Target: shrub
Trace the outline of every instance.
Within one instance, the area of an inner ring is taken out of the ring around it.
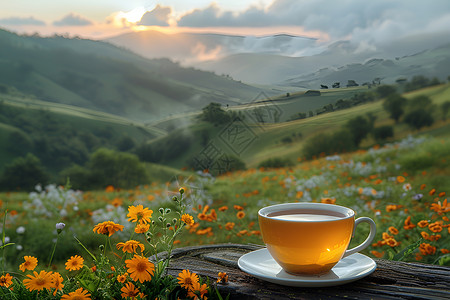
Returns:
[[[270,158],[263,161],[258,165],[258,167],[269,168],[278,168],[291,166],[294,164],[289,159],[280,157],[272,157],[274,158]]]
[[[346,152],[355,149],[355,145],[351,133],[347,130],[343,130],[333,133],[316,135],[308,140],[305,144],[303,151],[304,156],[309,159],[316,156],[324,155],[328,155],[338,153]]]
[[[37,184],[47,184],[49,179],[49,175],[45,172],[40,160],[37,157],[30,153],[29,153],[24,157],[20,157],[16,159],[6,166],[3,173],[0,178],[0,188],[4,190],[21,189],[19,190],[29,191],[34,189]]]
[[[434,121],[433,117],[429,111],[420,109],[416,109],[412,111],[405,115],[404,122],[414,129],[419,130],[423,127],[430,126],[434,123]]]
[[[384,125],[373,129],[373,135],[376,141],[382,141],[386,140],[386,139],[394,136],[394,131],[393,127],[388,125]]]

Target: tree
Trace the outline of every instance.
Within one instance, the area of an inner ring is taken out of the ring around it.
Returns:
[[[332,88],[340,88],[340,82],[335,82],[334,84],[333,82]]]
[[[341,130],[335,133],[325,134],[320,134],[313,137],[307,140],[303,149],[303,155],[307,158],[317,157],[321,155],[329,155],[353,150],[355,147],[352,137],[348,130]]]
[[[396,89],[394,86],[388,85],[382,85],[378,87],[377,86],[376,93],[378,94],[379,98],[383,98],[387,97],[392,94],[396,93]]]
[[[406,103],[407,100],[398,94],[391,94],[383,103],[383,108],[389,113],[391,118],[395,120],[396,124],[397,123],[404,112],[404,107]]]
[[[225,124],[231,121],[231,118],[229,114],[221,108],[221,104],[212,102],[202,109],[202,113],[199,117],[199,119],[204,121],[209,122],[215,125]]]
[[[46,185],[49,179],[49,175],[45,172],[40,160],[37,157],[30,153],[29,153],[24,157],[20,157],[11,162],[10,164],[6,165],[3,173],[0,178],[0,185],[1,189],[6,190],[14,190],[19,189],[25,191],[32,191],[37,184]]]
[[[434,120],[430,111],[420,109],[416,109],[411,111],[405,115],[404,122],[410,126],[412,128],[419,130],[423,127],[430,126],[434,123]]]
[[[359,146],[359,145],[364,138],[371,132],[373,128],[373,124],[372,121],[362,116],[359,116],[349,120],[345,125],[346,129],[347,128],[351,135],[353,142],[355,146]]]
[[[450,101],[447,101],[441,104],[441,106],[442,115],[444,122],[446,119],[447,115],[450,110]]]
[[[145,168],[136,155],[128,153],[118,152],[104,148],[100,148],[92,154],[87,165],[90,174],[92,185],[96,187],[103,188],[109,185],[121,188],[131,188],[140,184],[149,183],[149,178]]]
[[[357,84],[355,80],[348,80],[347,87],[359,86],[359,84]]]

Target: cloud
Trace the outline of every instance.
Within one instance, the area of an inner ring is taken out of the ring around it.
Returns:
[[[141,19],[137,24],[139,25],[150,26],[169,26],[169,20],[172,13],[172,8],[170,7],[166,7],[160,6],[159,4],[151,11],[149,11],[144,14]]]
[[[86,26],[91,25],[94,23],[89,20],[80,16],[78,16],[72,13],[70,13],[62,18],[61,20],[55,21],[53,23],[54,26]]]
[[[349,0],[332,1],[324,0],[275,0],[272,4],[265,8],[254,6],[237,13],[222,10],[217,4],[213,4],[203,9],[196,9],[182,16],[178,21],[178,26],[193,27],[257,27],[280,26],[298,26],[307,31],[313,31],[326,32],[332,40],[356,38],[374,42],[433,30],[439,27],[443,29],[450,28],[450,1],[444,0],[423,1],[419,0],[383,0],[371,1]]]
[[[46,23],[40,20],[38,20],[33,17],[24,18],[16,17],[12,17],[8,18],[0,19],[0,25],[13,26],[33,25],[34,26],[44,26],[47,24]]]

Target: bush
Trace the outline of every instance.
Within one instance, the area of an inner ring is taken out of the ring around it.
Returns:
[[[272,157],[274,158],[270,158],[263,161],[258,165],[258,167],[269,168],[279,168],[291,166],[293,165],[292,161],[288,160],[290,159],[279,157]]]
[[[383,108],[390,114],[390,118],[394,119],[396,123],[397,123],[404,112],[404,107],[407,102],[407,100],[403,97],[397,94],[391,94],[383,103]]]
[[[416,109],[412,111],[405,115],[404,122],[414,129],[419,130],[423,127],[430,126],[434,123],[434,121],[433,117],[429,111],[420,109]]]
[[[355,145],[351,133],[347,130],[342,130],[337,132],[333,133],[317,135],[309,139],[305,144],[303,151],[304,156],[309,159],[322,155],[328,155],[350,151],[355,149]]]
[[[12,190],[19,189],[25,191],[29,191],[33,190],[35,186],[39,183],[43,185],[47,184],[49,179],[49,175],[45,172],[40,160],[37,157],[30,153],[29,153],[24,157],[20,157],[16,159],[11,163],[6,166],[3,173],[0,178],[0,189],[5,190]]]
[[[394,136],[394,130],[392,126],[386,125],[385,126],[381,126],[373,129],[373,135],[376,141],[383,141]]]

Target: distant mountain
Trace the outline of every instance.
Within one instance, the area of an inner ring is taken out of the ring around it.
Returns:
[[[419,53],[402,57],[398,57],[392,60],[388,59],[370,59],[362,63],[347,64],[337,68],[330,67],[321,69],[315,72],[294,77],[281,83],[288,86],[295,86],[303,88],[319,88],[321,84],[332,86],[331,85],[336,82],[340,82],[342,86],[346,84],[348,80],[354,80],[359,84],[371,82],[376,78],[380,78],[382,82],[388,84],[393,83],[400,78],[409,79],[417,75],[422,75],[430,78],[435,77],[441,80],[446,80],[450,74],[450,44],[430,50],[423,51]]]
[[[315,49],[316,39],[306,37],[284,34],[280,34],[264,36],[247,36],[205,33],[181,33],[167,34],[156,31],[143,31],[139,32],[132,32],[109,38],[105,40],[116,45],[129,49],[147,58],[170,58],[185,65],[197,65],[197,63],[204,61],[216,60],[231,55],[243,53],[256,54],[254,53],[290,56],[297,56],[309,54],[308,49]]]
[[[212,73],[189,68],[184,68],[167,59],[148,59],[105,42],[81,39],[71,39],[58,36],[44,38],[37,36],[22,36],[0,29],[0,84],[13,87],[25,94],[33,95],[42,100],[82,107],[117,115],[137,121],[154,121],[175,113],[197,111],[211,102],[226,104],[249,102],[264,89],[251,86]]]

